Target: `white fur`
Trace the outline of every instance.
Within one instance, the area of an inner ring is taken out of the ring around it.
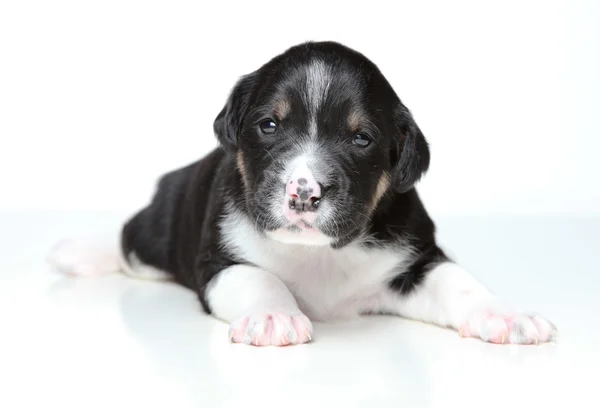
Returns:
[[[458,328],[468,318],[475,308],[481,305],[488,305],[496,301],[490,291],[459,266],[450,262],[444,262],[435,267],[428,273],[423,282],[416,290],[406,296],[388,292],[389,298],[384,301],[389,309],[403,316],[443,326]]]
[[[331,75],[331,71],[327,64],[323,61],[318,59],[313,59],[308,66],[306,70],[307,101],[306,101],[309,108],[313,113],[317,111],[327,96],[329,85],[330,87]]]
[[[364,249],[354,243],[337,251],[328,246],[318,246],[286,244],[264,236],[259,233],[245,216],[232,212],[223,221],[221,228],[226,249],[242,259],[281,280],[291,292],[305,314],[316,320],[326,320],[351,318],[371,310],[390,277],[398,271],[398,267],[410,259],[410,251],[398,248]],[[231,304],[227,307],[236,307],[241,312],[242,306],[234,306],[238,302],[239,292],[231,292],[227,297]]]
[[[294,297],[286,285],[274,275],[259,268],[246,265],[234,265],[220,272],[210,283],[207,289],[207,300],[215,316],[230,323],[230,340],[237,343],[253,344],[258,346],[295,344],[308,342],[312,337],[312,325],[309,320],[300,310]]]
[[[235,320],[242,314],[261,309],[272,309],[274,305],[290,312],[300,312],[299,308],[295,299],[286,285],[274,275],[256,267],[245,265],[234,265],[223,270],[211,281],[206,290],[208,302],[215,316],[228,322]]]
[[[306,142],[298,145],[297,156],[291,157],[284,170],[279,176],[280,181],[285,185],[295,174],[298,174],[297,178],[301,177],[299,174],[303,172],[309,177],[320,182],[327,181],[327,173],[323,167],[322,163],[323,157],[319,154],[319,150],[317,144],[311,141],[312,142]]]
[[[316,150],[312,142],[302,146],[300,150],[301,154],[289,161],[279,178],[283,184],[287,184],[291,180],[303,177],[316,183],[316,180],[321,180],[324,176],[321,174],[314,174],[315,170],[319,170],[315,163],[318,157],[314,157],[314,151]]]
[[[321,60],[316,59],[311,61],[306,71],[306,84],[307,90],[305,103],[309,112],[309,133],[312,139],[317,137],[317,113],[321,105],[327,96],[328,91],[331,79],[331,72],[329,67]]]
[[[304,168],[309,170],[315,180],[322,184],[328,184],[332,181],[332,168],[336,165],[327,154],[326,150],[322,148],[318,141],[302,139],[296,143],[294,147],[285,157],[285,165],[283,171],[279,172],[278,177],[282,184],[286,184],[290,180],[295,169],[300,168]]]
[[[408,295],[402,295],[389,289],[388,281],[413,259],[410,246],[365,249],[354,243],[337,251],[326,245],[314,245],[314,238],[308,235],[281,242],[277,232],[270,237],[260,234],[248,218],[230,209],[221,224],[225,249],[252,265],[235,265],[220,272],[210,283],[206,292],[208,302],[215,316],[230,323],[230,337],[232,341],[266,345],[300,344],[312,339],[312,325],[307,317],[318,321],[353,318],[363,313],[380,312],[390,313],[457,330],[464,336],[477,338],[496,343],[529,344],[552,341],[556,335],[555,325],[538,314],[523,314],[509,308],[471,275],[452,262],[443,262],[429,271],[423,282]],[[52,266],[64,273],[82,276],[97,276],[121,271],[132,277],[146,279],[168,279],[170,275],[140,261],[134,253],[129,256],[129,263],[125,262],[117,246],[103,245],[84,240],[63,240],[54,247],[47,259]],[[303,240],[313,245],[295,244]]]
[[[464,336],[477,337],[489,342],[527,344],[550,341],[554,337],[556,330],[553,324],[537,314],[527,315],[515,311],[505,305],[481,283],[457,264],[450,262],[442,262],[427,273],[422,283],[409,294],[403,295],[389,288],[388,281],[412,261],[410,246],[383,247],[366,249],[354,243],[337,251],[328,246],[303,245],[284,243],[260,234],[243,214],[230,210],[221,225],[225,248],[254,266],[252,272],[236,273],[235,269],[228,270],[228,285],[220,287],[218,295],[211,294],[211,299],[217,297],[221,300],[215,307],[215,313],[225,316],[247,316],[248,303],[256,305],[252,310],[278,310],[283,306],[284,311],[291,313],[298,307],[313,320],[349,319],[364,313],[385,312],[457,330]]]
[[[171,279],[169,274],[151,266],[142,263],[133,252],[129,257],[129,263],[125,261],[121,251],[116,244],[111,245],[86,239],[73,239],[60,240],[51,250],[46,260],[55,270],[69,275],[82,276],[99,276],[121,272],[131,277],[140,279],[159,280]]]
[[[425,278],[423,284],[408,296],[403,296],[388,291],[383,294],[381,305],[384,310],[406,317],[458,330],[462,336],[480,338],[486,341],[497,343],[529,344],[552,341],[556,334],[556,328],[553,323],[538,314],[523,314],[509,307],[472,276],[455,263],[443,262],[432,269]]]
[[[155,280],[166,280],[171,279],[171,275],[166,272],[152,266],[142,263],[134,252],[129,255],[129,263],[125,262],[122,262],[122,269],[123,273],[131,277],[140,279]]]
[[[267,235],[273,240],[282,243],[292,245],[315,246],[323,246],[330,245],[333,240],[329,237],[323,234],[314,228],[308,228],[304,227],[298,231],[291,231],[285,228],[267,232]],[[299,226],[302,222],[300,220]]]
[[[76,238],[60,240],[51,250],[46,259],[47,262],[56,270],[65,274],[81,276],[99,276],[118,272],[121,268],[121,262],[115,245],[103,244],[89,240]]]

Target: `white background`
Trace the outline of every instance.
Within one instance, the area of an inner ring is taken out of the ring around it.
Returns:
[[[307,40],[337,40],[357,49],[377,63],[413,113],[432,146],[432,168],[419,187],[427,206],[434,214],[579,214],[600,212],[599,172],[600,52],[600,7],[597,1],[408,2],[396,1],[244,1],[236,2],[128,1],[19,1],[2,1],[0,8],[0,208],[54,209],[133,210],[147,202],[159,174],[197,159],[216,145],[211,125],[236,79],[292,45]]]
[[[328,406],[482,407],[599,406],[595,368],[600,366],[598,310],[600,219],[584,215],[600,215],[600,160],[596,158],[600,147],[600,1],[373,1],[181,1],[0,0],[0,380],[1,407],[240,407],[259,400],[262,406]],[[216,145],[211,126],[236,79],[292,45],[308,40],[338,40],[366,54],[384,71],[432,144],[432,168],[419,187],[428,208],[439,217],[439,239],[445,250],[507,302],[524,311],[534,310],[551,319],[559,329],[559,343],[545,346],[498,346],[459,337],[456,332],[389,316],[373,317],[344,325],[315,324],[315,342],[307,346],[281,349],[240,347],[227,343],[227,324],[200,314],[196,296],[182,287],[114,276],[78,280],[51,273],[43,258],[59,238],[114,231],[122,221],[121,215],[146,203],[160,174],[201,157]]]

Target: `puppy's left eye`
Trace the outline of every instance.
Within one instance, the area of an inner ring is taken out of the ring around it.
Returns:
[[[356,146],[364,148],[370,145],[372,141],[371,137],[368,135],[364,134],[360,133],[362,134],[358,134],[354,135],[353,140],[353,144],[358,145]]]
[[[262,133],[267,134],[273,134],[277,129],[277,125],[274,121],[269,119],[262,122],[259,125],[260,128]]]

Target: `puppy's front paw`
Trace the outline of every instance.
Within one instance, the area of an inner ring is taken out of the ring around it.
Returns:
[[[464,337],[473,337],[480,338],[487,342],[502,344],[535,344],[553,341],[557,333],[556,327],[552,322],[537,314],[525,314],[495,310],[492,308],[487,308],[474,314],[467,322],[460,326],[459,331],[460,335]]]
[[[268,310],[253,312],[244,316],[231,323],[229,331],[229,337],[232,342],[237,343],[243,343],[258,346],[284,346],[292,344],[299,344],[308,342],[312,340],[312,324],[306,316],[298,311],[291,312],[287,311],[281,311]]]

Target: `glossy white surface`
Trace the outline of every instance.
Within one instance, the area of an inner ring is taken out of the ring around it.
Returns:
[[[193,293],[173,284],[137,281],[119,275],[84,279],[67,278],[49,271],[43,257],[58,238],[74,235],[93,235],[110,231],[118,226],[121,215],[108,213],[2,212],[0,216],[0,322],[0,406],[7,407],[233,407],[257,405],[279,407],[340,406],[467,407],[597,406],[598,329],[600,243],[598,218],[460,218],[438,220],[440,244],[492,289],[524,309],[537,311],[554,321],[560,330],[557,344],[538,346],[507,346],[487,344],[477,340],[461,339],[455,332],[394,317],[368,317],[356,322],[341,324],[316,324],[313,344],[283,348],[257,348],[227,343],[227,325],[203,314]]]

